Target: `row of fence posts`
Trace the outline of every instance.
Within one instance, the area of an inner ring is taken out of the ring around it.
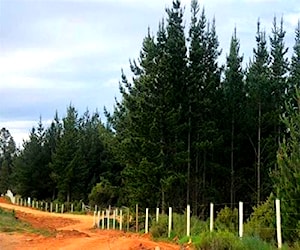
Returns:
[[[281,249],[282,247],[281,223],[280,208],[280,200],[276,199],[275,203],[276,213],[276,227],[278,248]],[[243,210],[243,202],[239,202],[239,210],[238,229],[239,229],[238,233],[240,238],[244,237],[243,236],[243,223],[244,225],[243,217],[244,219]],[[190,238],[191,220],[191,214],[190,205],[187,205],[186,235]],[[101,220],[102,223],[101,228],[105,230],[104,222],[105,218],[107,221],[107,229],[110,229],[109,221],[110,219],[110,209],[106,209],[106,218],[105,217],[104,211],[102,211],[102,215]],[[210,202],[210,232],[213,232],[214,228],[214,204]],[[169,207],[168,220],[168,236],[170,239],[172,228],[172,207]],[[94,226],[100,228],[100,215],[100,211],[97,212],[97,207],[95,207],[94,216]],[[149,208],[146,208],[145,214],[145,233],[149,233]],[[118,215],[118,209],[114,209],[113,212],[113,229],[117,229],[115,227],[116,219]],[[120,210],[119,221],[119,229],[122,230],[123,217],[122,210]],[[140,231],[139,230],[138,225],[138,205],[136,205],[136,232]],[[160,221],[159,220],[159,208],[156,208],[156,222]],[[127,217],[127,231],[128,229],[129,217]],[[129,216],[129,208],[128,210],[127,216]]]
[[[24,206],[38,209],[43,210],[47,212],[51,212],[62,213],[67,212],[66,209],[65,204],[58,205],[60,204],[52,202],[47,202],[32,200],[29,198],[20,198],[16,200],[16,204],[22,206]],[[70,205],[70,212],[73,213],[74,211],[74,205],[72,202]],[[81,206],[82,211],[84,211],[85,210],[85,206],[83,202]]]
[[[95,205],[93,226],[103,229],[105,229],[105,218],[107,221],[107,229],[110,229],[110,219],[111,208],[106,210],[98,211],[97,205]],[[276,227],[278,248],[281,249],[282,247],[281,221],[280,208],[280,200],[276,198],[275,202],[276,214]],[[16,201],[16,203],[21,206],[25,206],[39,209],[44,207],[44,203],[37,201],[29,199],[23,199],[21,198]],[[119,229],[123,231],[123,224],[124,220],[123,215],[123,210],[114,209],[113,212],[112,225],[112,229],[116,229],[116,222],[119,215]],[[55,211],[53,205],[54,203],[45,202],[45,207],[45,211],[50,212],[58,212],[64,213],[65,209],[64,204],[62,204],[59,211],[59,207],[58,203],[55,203]],[[238,229],[239,237],[242,238],[243,236],[243,202],[239,202],[239,225]],[[186,234],[189,238],[190,235],[191,221],[191,214],[190,205],[187,205],[187,215]],[[210,202],[210,232],[212,232],[214,228],[214,204]],[[172,227],[172,207],[169,207],[168,220],[168,236],[170,239]],[[145,233],[149,233],[149,208],[146,208],[145,225]],[[140,231],[139,230],[138,221],[138,205],[136,205],[136,232]],[[129,208],[127,208],[127,231],[129,231]],[[156,208],[156,222],[160,221],[159,220],[159,208]],[[71,214],[74,210],[74,206],[75,205],[71,204]],[[82,203],[82,212],[85,208],[84,203]],[[100,223],[100,214],[101,216],[101,226]]]

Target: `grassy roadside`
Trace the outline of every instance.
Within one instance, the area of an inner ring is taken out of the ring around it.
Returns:
[[[48,231],[50,230],[42,229],[37,229],[31,226],[30,224],[20,220],[16,217],[15,212],[14,210],[10,211],[0,208],[0,232],[10,233],[14,232],[27,233],[32,233],[41,235],[46,236],[52,236],[53,232]]]

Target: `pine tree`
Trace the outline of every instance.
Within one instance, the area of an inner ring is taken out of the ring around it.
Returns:
[[[277,21],[276,17],[274,17],[272,33],[273,35],[270,39],[271,50],[270,57],[270,71],[271,93],[271,101],[273,108],[273,116],[271,120],[274,125],[274,133],[273,137],[274,139],[273,144],[275,148],[269,150],[273,152],[273,156],[270,156],[270,162],[275,162],[276,160],[275,153],[279,144],[281,140],[281,131],[283,130],[282,125],[279,119],[280,115],[284,112],[284,104],[286,100],[286,93],[288,89],[287,81],[288,61],[286,57],[286,53],[288,52],[288,48],[285,48],[284,41],[285,33],[286,33],[283,29],[283,20],[281,17],[280,27],[277,26]]]
[[[295,241],[299,238],[300,220],[300,216],[299,212],[300,202],[299,198],[300,194],[300,93],[299,89],[296,89],[294,98],[297,105],[295,108],[291,103],[287,105],[286,110],[288,111],[282,116],[282,120],[287,129],[287,134],[281,144],[277,154],[278,169],[273,176],[274,184],[277,197],[281,200],[282,220],[282,224],[284,239],[288,241]]]
[[[24,142],[23,149],[16,159],[14,169],[16,181],[16,189],[20,195],[34,198],[41,199],[50,198],[52,191],[53,183],[50,177],[50,171],[49,164],[51,157],[48,150],[45,146],[46,142],[45,137],[45,130],[43,126],[41,118],[36,128],[34,126],[32,129],[29,138],[29,140]]]
[[[79,151],[79,135],[78,131],[79,129],[78,116],[77,112],[74,107],[70,105],[67,110],[67,115],[63,120],[62,135],[57,145],[56,151],[52,156],[52,161],[50,165],[52,172],[52,176],[53,180],[56,184],[57,191],[57,195],[60,200],[65,200],[68,202],[75,198],[81,199],[84,197],[71,197],[74,193],[82,183],[83,179],[81,178],[83,173],[80,171],[83,164],[83,160],[82,156]]]
[[[243,79],[244,75],[242,68],[242,63],[243,57],[239,56],[239,50],[240,46],[236,34],[236,28],[233,35],[231,39],[230,50],[229,54],[227,57],[227,62],[225,72],[225,79],[223,83],[224,94],[225,98],[225,104],[226,114],[229,114],[229,119],[227,120],[231,123],[228,125],[230,133],[229,139],[230,143],[228,143],[230,146],[230,201],[231,205],[235,202],[236,184],[237,162],[237,135],[241,132],[241,128],[243,121],[243,113],[245,94],[244,83]],[[242,139],[239,137],[240,141]]]
[[[291,102],[293,99],[292,97],[295,96],[295,87],[299,89],[300,87],[300,21],[299,19],[295,32],[295,43],[293,47],[293,54],[291,60],[290,70],[289,85],[289,94],[291,97]],[[295,103],[295,106],[297,106],[297,103]]]
[[[200,136],[200,127],[202,116],[201,108],[199,104],[202,100],[201,91],[201,86],[203,86],[205,68],[204,64],[206,49],[206,39],[205,35],[206,23],[206,18],[204,8],[202,11],[198,21],[198,17],[200,9],[198,2],[195,0],[191,2],[191,24],[189,32],[189,42],[190,40],[188,71],[187,81],[188,105],[187,109],[188,131],[188,154],[187,195],[187,203],[190,203],[191,198],[193,203],[194,211],[198,211],[198,204],[200,183],[199,172],[200,174],[199,165],[199,155],[200,153],[197,146]]]
[[[184,29],[182,22],[183,13],[179,1],[173,1],[173,8],[167,10],[168,17],[166,28],[163,20],[160,24],[156,39],[151,36],[149,31],[144,41],[138,66],[134,60],[131,64],[131,69],[134,75],[133,83],[129,82],[123,73],[122,78],[122,83],[119,88],[122,95],[122,101],[116,103],[116,108],[112,116],[108,115],[108,119],[114,128],[120,141],[122,163],[126,166],[123,172],[124,183],[124,191],[127,195],[128,201],[137,202],[143,206],[161,200],[160,204],[164,210],[167,202],[172,202],[181,190],[184,180],[182,176],[186,174],[184,164],[186,151],[182,137],[184,126],[179,126],[183,120],[183,108],[185,100],[182,94],[185,90],[186,56]],[[147,200],[144,199],[146,193]]]
[[[257,203],[259,203],[261,199],[262,180],[261,179],[262,167],[264,162],[262,162],[262,149],[265,142],[263,139],[266,138],[265,133],[269,133],[264,130],[265,126],[266,116],[268,113],[268,109],[267,105],[270,92],[270,75],[268,66],[269,62],[269,54],[267,50],[267,45],[265,36],[265,32],[260,31],[260,21],[257,24],[257,37],[256,35],[257,48],[253,50],[254,54],[254,61],[250,65],[249,70],[247,76],[248,98],[250,106],[250,110],[248,110],[248,115],[252,116],[255,120],[249,120],[249,122],[254,122],[254,125],[257,129],[253,136],[249,138],[254,150],[255,154],[255,160],[256,184],[256,193]],[[254,112],[251,115],[251,110]]]
[[[16,155],[16,146],[13,138],[10,133],[6,128],[2,128],[0,131],[0,194],[4,194],[9,189],[14,190],[12,171],[13,171],[13,162]]]
[[[217,195],[218,191],[214,182],[211,178],[215,175],[221,173],[218,163],[214,160],[214,155],[218,150],[222,138],[217,127],[217,119],[213,116],[220,111],[217,102],[219,95],[218,90],[220,86],[220,77],[221,69],[218,65],[217,60],[221,52],[218,50],[219,42],[216,34],[215,19],[211,23],[207,22],[204,9],[202,11],[199,17],[198,16],[200,9],[196,1],[192,1],[192,14],[191,25],[189,33],[190,46],[189,51],[189,59],[188,92],[188,106],[186,109],[189,130],[188,137],[192,138],[190,142],[190,155],[189,160],[194,167],[190,169],[194,179],[192,180],[193,190],[193,200],[195,211],[200,198],[202,203],[206,203],[209,200],[213,200]],[[208,183],[212,184],[209,187]]]

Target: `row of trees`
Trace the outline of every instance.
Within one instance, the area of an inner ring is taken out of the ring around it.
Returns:
[[[247,68],[243,68],[243,57],[239,52],[240,44],[235,29],[232,36],[230,48],[225,65],[218,64],[221,51],[217,37],[215,20],[208,20],[204,10],[200,8],[196,0],[191,2],[191,18],[187,36],[183,24],[183,10],[178,0],[167,11],[167,19],[160,22],[156,36],[149,31],[143,42],[139,59],[129,62],[133,76],[130,82],[123,72],[120,86],[121,100],[117,101],[113,113],[106,112],[107,126],[103,125],[97,113],[91,115],[88,111],[80,118],[74,107],[70,106],[65,117],[61,120],[56,115],[50,127],[45,129],[41,121],[31,132],[29,140],[25,142],[21,151],[16,153],[13,141],[7,130],[1,130],[1,173],[0,186],[4,191],[8,186],[22,195],[43,199],[51,198],[64,200],[87,199],[90,192],[90,202],[124,204],[131,206],[137,203],[142,207],[160,206],[164,211],[168,205],[179,211],[183,210],[187,203],[192,204],[193,214],[204,215],[205,211],[201,205],[209,202],[234,204],[240,200],[258,203],[266,199],[272,191],[281,198],[292,201],[286,209],[289,215],[299,207],[300,142],[299,129],[299,93],[294,90],[300,87],[300,22],[296,28],[295,42],[291,60],[287,58],[287,49],[284,43],[285,33],[282,20],[274,19],[270,37],[260,27],[260,22],[257,23],[256,46]],[[300,215],[292,218],[285,217],[289,227],[295,226]]]
[[[286,134],[285,126],[279,117],[286,112],[284,102],[290,102],[296,84],[299,88],[299,24],[296,30],[296,40],[293,56],[290,64],[286,54],[288,50],[284,43],[285,32],[283,28],[283,19],[278,23],[275,16],[271,36],[267,40],[266,33],[260,29],[260,22],[257,23],[256,46],[253,57],[246,70],[242,66],[243,57],[239,53],[239,42],[235,30],[231,39],[231,44],[225,67],[217,65],[220,52],[214,20],[207,20],[204,10],[200,9],[197,1],[192,1],[191,10],[191,20],[188,37],[184,35],[183,12],[179,1],[174,1],[172,9],[167,9],[167,23],[161,22],[156,37],[150,33],[145,37],[139,59],[130,63],[134,77],[131,83],[123,73],[120,88],[122,100],[117,103],[113,114],[107,114],[109,123],[120,143],[120,160],[125,167],[123,174],[128,201],[142,203],[145,207],[158,202],[164,209],[168,204],[179,209],[187,203],[193,204],[194,211],[201,212],[197,206],[211,201],[236,203],[240,199],[259,202],[269,195],[273,187],[269,174],[277,168],[276,153],[280,143]],[[270,49],[266,46],[269,39]]]
[[[24,197],[30,197],[40,199],[58,199],[62,201],[81,200],[87,201],[88,195],[93,187],[101,178],[108,181],[113,184],[120,184],[118,177],[120,170],[120,164],[114,162],[114,158],[110,153],[105,145],[109,140],[109,133],[100,120],[98,112],[91,115],[88,110],[82,117],[78,117],[78,113],[73,106],[69,106],[65,117],[61,121],[56,114],[54,119],[49,128],[44,129],[41,119],[36,128],[32,129],[28,141],[24,142],[22,150],[16,152],[15,145],[12,138],[6,129],[1,129],[1,143],[3,155],[3,162],[1,159],[1,178],[0,182],[1,186],[1,193],[3,193],[9,188]],[[2,143],[2,139],[6,139],[5,143]]]

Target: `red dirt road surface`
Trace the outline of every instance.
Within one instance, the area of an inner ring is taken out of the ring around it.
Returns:
[[[16,217],[23,221],[29,222],[33,227],[37,228],[46,229],[53,233],[54,236],[45,237],[41,235],[13,232],[15,233],[0,233],[0,250],[34,250],[58,250],[56,249],[67,250],[87,249],[91,250],[95,249],[100,250],[152,250],[156,249],[165,250],[176,250],[180,249],[180,245],[162,242],[154,242],[149,235],[143,235],[131,233],[127,233],[116,230],[102,230],[93,228],[93,217],[89,215],[60,214],[48,213],[28,208],[5,203],[4,199],[0,199],[0,207],[7,209],[14,209],[16,212]]]

